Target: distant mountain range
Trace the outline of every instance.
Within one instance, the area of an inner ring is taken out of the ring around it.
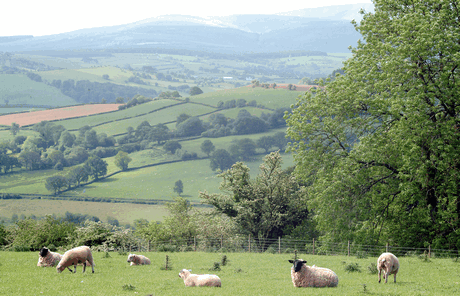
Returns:
[[[0,37],[0,51],[12,52],[54,50],[75,50],[132,49],[153,48],[176,49],[228,53],[271,52],[294,50],[299,50],[333,52],[348,52],[348,46],[355,46],[360,36],[351,23],[352,19],[360,20],[361,16],[358,11],[362,8],[368,11],[373,11],[373,4],[351,4],[298,10],[272,15],[236,15],[221,17],[202,17],[178,15],[169,15],[146,19],[141,21],[123,25],[85,29],[60,34],[36,37],[26,35],[18,36]]]

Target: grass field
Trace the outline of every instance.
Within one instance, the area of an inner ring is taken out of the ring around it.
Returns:
[[[21,74],[0,74],[0,104],[5,105],[7,101],[9,105],[22,104],[37,105],[60,106],[72,105],[76,104],[75,100],[62,94],[58,89],[40,82],[33,81],[26,76]]]
[[[149,221],[162,221],[164,217],[168,213],[164,205],[153,205],[143,204],[121,203],[89,202],[79,201],[35,199],[33,200],[25,199],[19,200],[2,200],[0,203],[0,218],[10,219],[13,214],[17,214],[19,216],[24,215],[28,217],[33,214],[38,217],[42,217],[49,214],[54,214],[59,217],[63,216],[66,211],[77,214],[85,214],[97,217],[103,221],[107,221],[108,216],[115,218],[119,221],[120,225],[124,225],[128,224],[133,225],[134,220],[143,218]]]
[[[283,107],[287,107],[296,102],[296,98],[304,92],[292,91],[284,89],[269,89],[246,87],[241,87],[234,89],[222,90],[214,92],[197,95],[190,98],[192,101],[204,103],[216,106],[219,101],[225,102],[233,99],[237,101],[239,99],[244,99],[249,102],[255,99],[257,103],[273,109]]]
[[[291,281],[290,270],[291,264],[287,262],[294,254],[226,253],[228,264],[221,267],[221,271],[209,271],[215,262],[221,262],[223,253],[169,253],[141,252],[151,260],[152,265],[130,266],[126,261],[128,256],[109,252],[110,258],[104,258],[105,252],[93,253],[95,265],[95,274],[87,268],[86,273],[82,273],[82,267],[78,265],[76,275],[66,270],[59,274],[52,267],[37,267],[38,252],[0,252],[1,261],[0,270],[1,277],[0,294],[5,295],[233,295],[354,295],[458,295],[460,291],[460,282],[458,278],[460,271],[460,264],[450,259],[433,259],[429,262],[425,262],[416,257],[399,257],[401,265],[396,284],[392,282],[392,275],[388,283],[378,283],[377,275],[366,272],[370,263],[375,263],[377,258],[371,257],[364,259],[342,256],[317,256],[301,254],[300,257],[308,261],[308,265],[315,265],[331,269],[339,276],[339,286],[334,288],[295,288]],[[182,279],[177,276],[182,268],[192,269],[192,273],[215,273],[222,279],[222,288],[202,287],[185,287]],[[362,272],[345,272],[344,265],[357,262]],[[168,270],[161,270],[167,254],[172,267]]]

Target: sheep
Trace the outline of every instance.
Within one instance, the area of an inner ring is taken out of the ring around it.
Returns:
[[[150,259],[142,255],[130,254],[129,255],[127,261],[127,262],[131,262],[130,266],[137,265],[150,265],[151,263]]]
[[[44,247],[40,250],[39,254],[39,258],[38,261],[37,266],[44,267],[53,267],[57,265],[60,261],[62,257],[62,255],[61,254],[50,251],[48,248]]]
[[[91,265],[92,269],[92,273],[94,273],[94,263],[92,253],[90,248],[86,246],[81,246],[72,249],[65,252],[61,260],[56,268],[58,273],[61,273],[66,267],[72,272],[69,266],[74,265],[74,269],[73,273],[76,273],[76,267],[78,263],[83,263],[83,273],[85,272],[87,260]]]
[[[397,257],[393,254],[391,253],[382,253],[377,260],[378,278],[379,284],[381,281],[381,271],[385,271],[384,272],[383,276],[385,280],[385,283],[387,283],[388,277],[389,275],[394,274],[394,283],[396,283],[396,276],[398,272],[399,268],[399,261]]]
[[[221,280],[217,275],[207,274],[190,274],[191,270],[183,269],[179,272],[179,277],[183,279],[184,281],[185,286],[189,287],[198,286],[220,287],[221,287]]]
[[[335,272],[331,270],[326,268],[316,267],[315,265],[311,267],[304,264],[308,262],[307,261],[300,259],[295,260],[287,260],[294,265],[291,268],[291,277],[294,287],[338,287],[338,277]]]

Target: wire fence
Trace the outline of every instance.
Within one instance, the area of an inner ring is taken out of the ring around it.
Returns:
[[[419,256],[423,255],[430,258],[459,258],[459,250],[433,249],[429,246],[425,248],[414,248],[393,246],[389,244],[383,245],[366,245],[354,244],[349,242],[341,243],[330,243],[318,241],[314,239],[309,241],[282,238],[265,240],[263,241],[246,236],[237,236],[229,238],[200,238],[196,237],[184,240],[154,241],[141,240],[136,243],[118,248],[112,248],[105,251],[122,251],[131,252],[135,251],[172,252],[219,252],[223,253],[231,252],[276,253],[281,254],[292,253],[316,255],[327,255],[334,256],[338,255],[351,256],[355,256],[359,258],[372,257],[377,257],[384,252],[390,252],[398,256]]]

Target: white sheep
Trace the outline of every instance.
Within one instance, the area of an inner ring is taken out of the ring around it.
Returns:
[[[53,267],[57,265],[60,261],[62,257],[62,255],[58,253],[50,251],[48,248],[44,247],[40,250],[39,254],[39,258],[38,261],[37,266],[44,267]]]
[[[92,253],[90,248],[86,246],[81,246],[72,249],[65,252],[61,260],[56,268],[58,273],[61,273],[67,267],[72,273],[72,270],[68,267],[72,265],[74,266],[74,274],[76,271],[76,267],[78,263],[83,263],[83,272],[85,272],[86,266],[86,262],[90,262],[92,269],[92,273],[94,273],[94,263]]]
[[[291,268],[291,277],[294,287],[338,287],[338,277],[335,272],[329,269],[313,266],[308,266],[303,263],[307,263],[307,261],[300,259],[296,260],[290,260],[288,261],[294,265]]]
[[[377,265],[379,282],[380,284],[381,280],[381,272],[384,271],[383,278],[384,276],[385,282],[386,283],[387,283],[388,277],[389,275],[394,274],[394,281],[396,284],[396,276],[399,270],[399,266],[400,266],[398,258],[393,254],[391,253],[382,253],[379,257],[377,261]]]
[[[137,265],[150,265],[151,263],[150,259],[142,255],[130,254],[129,255],[127,261],[127,262],[131,262],[130,266]]]
[[[191,274],[191,270],[183,269],[179,272],[179,277],[181,277],[184,281],[185,286],[189,287],[198,286],[220,287],[221,287],[221,280],[217,275],[207,274]]]

